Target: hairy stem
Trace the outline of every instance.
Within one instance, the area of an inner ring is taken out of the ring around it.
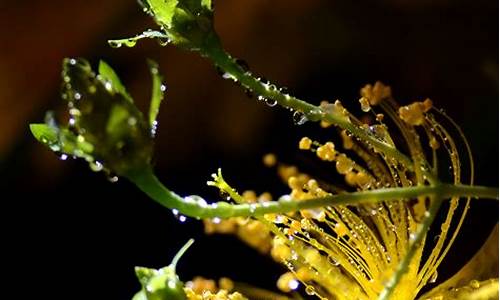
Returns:
[[[407,168],[413,170],[413,164],[409,158],[395,148],[375,137],[369,132],[362,128],[338,116],[331,113],[327,113],[319,107],[280,91],[275,85],[263,82],[254,77],[250,72],[245,70],[226,52],[218,44],[212,48],[205,50],[202,54],[211,60],[213,64],[229,75],[225,78],[232,78],[238,82],[245,88],[265,98],[274,100],[283,107],[304,113],[308,120],[315,121],[322,120],[335,125],[346,130],[362,140],[366,141],[376,149],[385,155],[401,163]]]
[[[167,189],[158,179],[150,168],[145,168],[134,172],[130,172],[126,177],[138,186],[147,195],[166,208],[175,209],[182,215],[197,218],[226,218],[240,216],[258,216],[270,213],[281,213],[342,204],[359,204],[404,199],[410,199],[422,196],[432,196],[439,200],[446,199],[454,196],[463,197],[471,197],[493,199],[498,199],[498,189],[489,187],[445,184],[439,184],[432,186],[423,186],[392,188],[386,188],[374,190],[340,194],[300,201],[284,197],[277,201],[247,204],[232,204],[225,202],[220,202],[209,204],[203,201],[195,201],[193,197],[184,198]]]

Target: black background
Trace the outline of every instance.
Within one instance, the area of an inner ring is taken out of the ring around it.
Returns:
[[[86,56],[95,66],[102,57],[116,68],[141,108],[145,109],[149,98],[150,80],[145,62],[146,57],[158,60],[169,87],[161,110],[155,160],[160,179],[180,195],[199,194],[218,201],[218,193],[204,184],[211,174],[222,166],[226,179],[238,188],[273,192],[277,195],[287,192],[273,172],[261,166],[261,155],[275,151],[283,162],[293,163],[327,178],[334,172],[296,149],[296,141],[305,134],[317,134],[316,125],[293,126],[289,112],[248,99],[238,87],[221,79],[206,61],[193,54],[170,47],[162,48],[152,41],[141,42],[133,49],[111,49],[106,44],[106,39],[131,36],[154,25],[134,1],[57,1],[11,1],[0,5],[0,67],[0,154],[2,242],[2,266],[7,279],[2,282],[3,290],[13,292],[18,298],[65,299],[128,299],[139,288],[132,269],[136,265],[159,267],[167,265],[177,250],[192,236],[196,242],[179,264],[178,271],[184,281],[198,274],[215,278],[222,276],[271,288],[283,269],[232,237],[204,235],[200,222],[191,219],[181,225],[169,211],[160,207],[123,179],[112,185],[103,175],[91,172],[82,161],[62,162],[30,136],[27,123],[41,121],[46,110],[62,106],[58,95],[60,62],[66,56]],[[311,102],[340,99],[356,114],[360,113],[357,102],[359,87],[380,80],[392,86],[394,96],[402,103],[431,98],[461,125],[473,149],[476,162],[476,182],[483,185],[498,186],[498,1],[408,1],[396,0],[374,1],[306,1],[222,0],[216,2],[216,25],[225,46],[234,56],[245,59],[253,71],[289,88],[292,93]],[[440,270],[438,282],[454,272],[478,249],[498,219],[498,203],[487,200],[474,201],[462,232]]]

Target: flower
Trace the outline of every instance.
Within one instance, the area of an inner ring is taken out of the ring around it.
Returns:
[[[336,205],[285,214],[270,214],[255,220],[230,219],[216,224],[211,220],[205,220],[205,227],[208,233],[234,233],[251,246],[260,250],[269,248],[268,254],[289,269],[277,282],[278,288],[285,292],[297,289],[300,281],[305,287],[306,293],[322,299],[421,299],[430,300],[463,299],[490,299],[498,294],[498,279],[489,279],[487,272],[480,273],[473,271],[485,263],[484,254],[474,259],[450,280],[421,296],[421,291],[426,286],[437,282],[439,266],[447,254],[461,227],[469,206],[470,199],[451,198],[443,207],[446,213],[437,236],[427,236],[427,231],[441,204],[430,197],[420,197],[409,201],[398,199],[376,203],[353,205]],[[412,165],[405,165],[387,157],[373,148],[368,141],[353,138],[344,130],[341,135],[344,148],[349,152],[343,153],[330,141],[322,143],[307,137],[300,139],[299,149],[312,152],[345,179],[345,184],[327,183],[309,174],[302,173],[295,167],[277,164],[278,173],[291,190],[288,196],[296,202],[354,190],[360,191],[391,187],[403,187],[433,184],[437,175],[437,150],[443,150],[448,156],[452,182],[457,183],[462,182],[460,158],[456,143],[443,125],[438,122],[439,111],[434,116],[431,112],[432,104],[430,100],[399,107],[390,94],[390,88],[377,83],[373,86],[367,85],[361,91],[362,96],[372,100],[370,104],[380,106],[400,133],[411,156]],[[391,147],[396,147],[396,135],[378,115],[376,123],[366,124],[345,112],[352,122]],[[260,243],[255,243],[256,233],[248,236],[241,236],[242,228],[255,227],[254,222],[260,222]],[[211,184],[226,192],[232,190],[219,173]],[[236,202],[256,202],[248,197],[242,197]],[[485,245],[482,253],[492,248]]]

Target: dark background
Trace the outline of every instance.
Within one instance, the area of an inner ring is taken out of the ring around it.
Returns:
[[[247,97],[238,87],[219,78],[209,63],[195,54],[168,47],[162,48],[153,41],[144,41],[134,48],[111,49],[106,43],[106,39],[132,36],[154,25],[133,0],[1,1],[0,11],[0,155],[2,240],[3,290],[15,292],[17,299],[128,299],[139,288],[132,269],[136,265],[159,267],[166,265],[188,238],[195,237],[197,241],[180,263],[178,270],[183,281],[198,275],[216,277],[224,276],[272,288],[282,269],[232,237],[204,236],[200,222],[191,220],[181,225],[169,211],[158,206],[125,180],[111,185],[103,175],[91,172],[83,162],[62,162],[30,136],[28,123],[42,121],[45,110],[61,106],[59,94],[61,61],[65,57],[86,57],[96,66],[99,59],[105,59],[116,69],[141,108],[146,109],[151,85],[145,58],[159,61],[168,86],[165,103],[161,109],[156,146],[156,168],[162,181],[181,195],[198,194],[216,200],[218,193],[204,185],[210,174],[222,166],[226,178],[239,189],[269,190],[278,194],[286,191],[271,171],[261,166],[261,155],[275,151],[284,162],[303,164],[308,161],[295,147],[298,138],[317,129],[312,125],[294,126],[289,113],[279,108],[272,109]],[[253,71],[289,88],[292,93],[311,102],[340,99],[358,115],[358,90],[365,84],[380,80],[392,86],[395,97],[402,103],[431,98],[461,125],[473,149],[476,162],[476,182],[483,185],[498,186],[498,1],[406,0],[360,1],[220,0],[216,2],[216,27],[226,48],[235,56],[245,59]],[[498,219],[498,203],[487,200],[474,201],[459,239],[440,269],[439,281],[456,271],[480,246]]]

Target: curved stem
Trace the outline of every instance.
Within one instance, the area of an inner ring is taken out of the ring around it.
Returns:
[[[126,177],[138,186],[144,193],[163,206],[170,209],[176,209],[180,214],[196,218],[226,218],[240,216],[254,216],[272,213],[281,213],[342,204],[359,204],[402,199],[409,199],[421,196],[432,196],[439,200],[455,196],[464,197],[468,196],[477,198],[498,199],[498,189],[489,187],[445,184],[440,184],[432,186],[424,186],[389,188],[340,194],[300,201],[295,201],[288,197],[283,197],[277,201],[247,204],[232,204],[225,202],[220,202],[208,204],[200,198],[197,202],[192,196],[184,198],[167,189],[158,179],[150,168],[146,168],[128,173]]]
[[[413,165],[410,159],[394,147],[378,139],[364,129],[355,125],[344,119],[331,113],[327,113],[319,107],[287,94],[282,93],[275,85],[263,82],[254,77],[250,72],[245,70],[226,52],[218,44],[213,47],[202,52],[203,56],[207,57],[219,68],[231,76],[224,76],[232,79],[238,82],[244,87],[265,98],[274,100],[283,107],[303,112],[309,120],[316,121],[322,120],[335,125],[346,130],[359,138],[368,142],[376,149],[387,156],[400,162],[407,168],[413,170]]]

